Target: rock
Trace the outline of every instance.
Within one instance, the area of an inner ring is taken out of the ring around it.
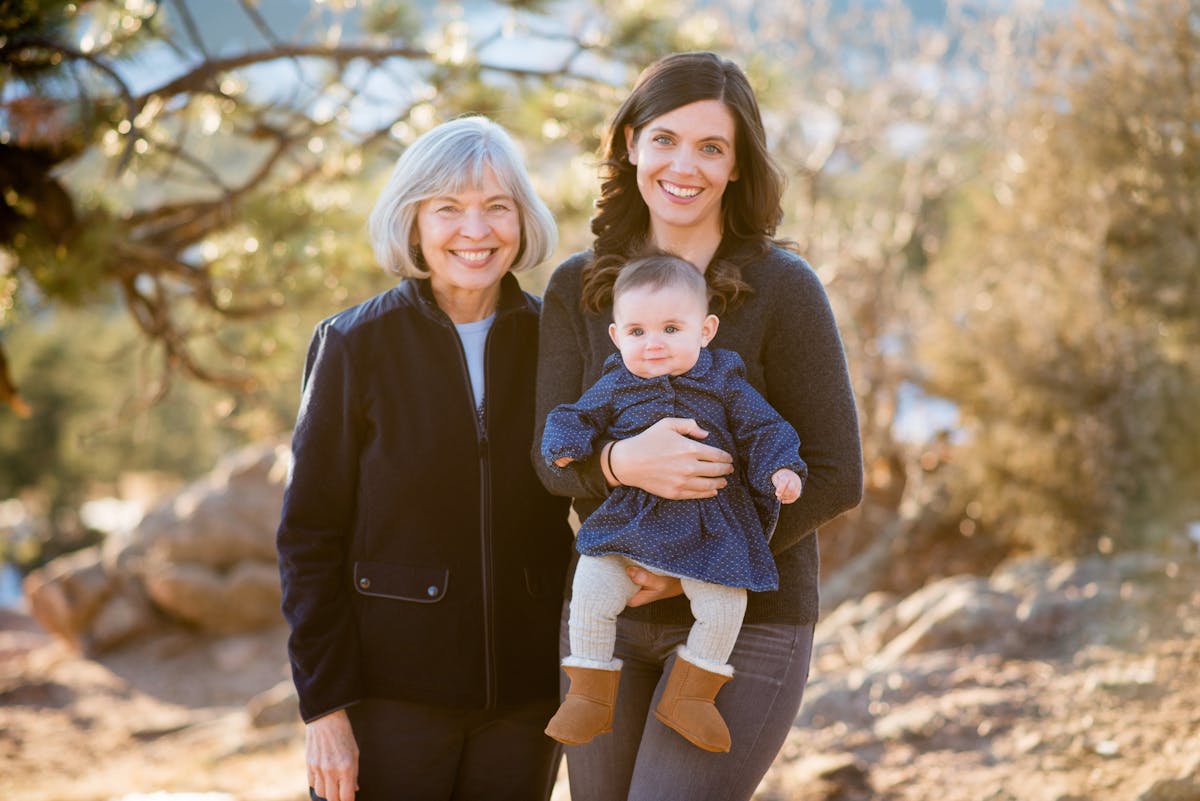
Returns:
[[[886,609],[882,609],[878,615],[864,622],[858,633],[862,649],[866,654],[877,653],[890,641],[904,629],[897,606],[894,605]]]
[[[140,636],[160,628],[164,622],[160,615],[153,609],[141,588],[132,582],[116,581],[117,588],[92,619],[82,639],[87,653],[97,654],[108,651]]]
[[[1168,779],[1157,781],[1137,797],[1137,801],[1200,801],[1200,784],[1190,779]]]
[[[58,558],[25,578],[24,589],[31,614],[43,628],[88,654],[97,655],[161,626],[162,620],[149,603],[140,586],[124,577],[110,573],[98,546]]]
[[[828,681],[817,679],[810,682],[806,688],[803,701],[797,723],[805,727],[822,727],[841,722],[854,727],[869,726],[872,719],[869,709],[870,704],[869,685],[861,685],[854,687],[847,687],[844,681]]]
[[[148,572],[143,581],[149,597],[168,614],[210,632],[219,633],[241,632],[279,623],[281,619],[279,605],[281,596],[278,572],[275,563],[240,562],[225,574],[200,563],[163,563]]]
[[[274,539],[290,457],[287,447],[274,443],[248,447],[225,458],[210,474],[188,486],[147,515],[126,544],[112,558],[140,579],[149,598],[169,616],[212,633],[231,633],[249,631],[280,622],[279,603],[281,597]]]
[[[898,600],[894,594],[883,592],[872,592],[860,598],[845,601],[830,613],[823,616],[818,626],[818,640],[824,631],[840,629],[844,626],[859,627],[876,619],[894,608]]]
[[[877,591],[857,600],[846,601],[818,623],[814,641],[814,655],[819,660],[830,654],[834,654],[846,663],[859,664],[870,654],[876,652],[897,630],[896,596]]]
[[[84,644],[85,634],[93,619],[112,593],[113,583],[102,562],[100,548],[96,546],[65,555],[30,573],[22,583],[31,616],[46,630],[80,647]]]
[[[266,641],[255,633],[245,633],[218,639],[210,647],[212,659],[219,671],[226,673],[237,673],[273,654],[281,654],[272,641]]]
[[[915,739],[930,739],[948,723],[947,718],[938,710],[927,705],[916,704],[892,713],[875,722],[874,733],[882,740]]]
[[[183,489],[147,515],[131,534],[113,536],[103,545],[58,558],[26,578],[24,588],[32,616],[47,630],[92,653],[112,648],[163,624],[165,617],[217,634],[249,631],[280,622],[280,591],[274,538],[290,456],[287,447],[276,442],[248,447],[227,457],[208,475]]]
[[[772,770],[754,795],[755,801],[869,801],[877,796],[871,785],[867,764],[853,753],[819,753],[789,762],[780,769]]]
[[[989,580],[991,587],[998,591],[1018,595],[1024,595],[1046,584],[1047,578],[1055,568],[1055,563],[1045,556],[1028,556],[1010,559],[1002,563],[992,574]]]
[[[1116,604],[1115,592],[1111,590],[1097,591],[1086,594],[1073,593],[1069,594],[1052,590],[1038,592],[1020,603],[1015,612],[1021,638],[1027,643],[1034,641],[1066,641],[1086,628],[1088,623],[1104,618],[1107,610]]]
[[[251,723],[257,729],[285,723],[296,723],[301,720],[299,710],[297,694],[292,680],[286,680],[255,696],[248,702],[247,707]]]
[[[244,561],[275,562],[275,536],[289,461],[289,452],[283,445],[269,444],[248,447],[223,459],[211,473],[186,487],[148,514],[134,531],[129,548],[151,561],[174,563],[196,563],[220,570]]]
[[[907,621],[913,621],[868,662],[874,667],[882,667],[907,654],[981,644],[998,640],[1012,630],[1019,601],[1012,595],[992,590],[987,580],[971,576],[957,576],[939,581],[924,588],[903,601],[897,609],[898,623],[902,625]]]

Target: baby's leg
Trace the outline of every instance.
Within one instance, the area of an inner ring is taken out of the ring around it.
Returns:
[[[690,631],[687,644],[679,649],[655,711],[656,718],[699,748],[712,752],[728,752],[731,748],[731,736],[727,725],[715,702],[716,695],[734,673],[729,661],[740,630],[746,604],[746,590],[686,579],[681,580],[696,620]]]
[[[563,661],[563,665],[608,670],[620,669],[613,656],[615,641],[616,619],[639,588],[626,573],[624,560],[616,556],[594,557],[581,555],[574,576],[569,618],[569,635],[571,654]]]
[[[708,671],[725,675],[733,675],[729,661],[741,627],[747,602],[747,595],[744,589],[683,578],[682,583],[685,594],[689,597],[695,621],[692,627],[686,644],[681,653],[688,661]]]
[[[580,556],[574,577],[568,624],[571,654],[562,661],[563,669],[570,680],[570,686],[558,710],[548,723],[545,733],[559,742],[574,746],[585,744],[597,736],[611,731],[620,680],[621,661],[614,658],[617,616],[638,588],[625,573],[625,561],[618,556],[592,557]]]

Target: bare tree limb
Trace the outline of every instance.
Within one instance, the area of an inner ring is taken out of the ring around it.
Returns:
[[[204,42],[196,22],[187,6],[186,0],[175,0],[175,4],[176,8],[189,39],[207,62],[211,56]]]

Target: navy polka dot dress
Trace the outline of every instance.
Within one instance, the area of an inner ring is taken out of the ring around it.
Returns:
[[[695,366],[683,375],[643,379],[627,371],[618,353],[607,358],[601,378],[576,403],[557,406],[547,417],[541,451],[548,464],[564,456],[576,461],[590,456],[597,440],[630,438],[664,417],[691,418],[710,434],[703,442],[733,454],[736,471],[727,477],[728,485],[713,498],[683,501],[660,498],[636,487],[620,486],[582,523],[575,546],[582,555],[621,554],[645,566],[668,574],[757,591],[777,590],[778,574],[767,543],[780,511],[770,477],[785,466],[806,479],[808,469],[799,455],[800,442],[795,431],[747,381],[743,359],[734,351],[703,349]]]

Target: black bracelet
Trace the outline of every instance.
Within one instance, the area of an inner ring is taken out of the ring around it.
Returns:
[[[623,483],[616,475],[612,465],[612,453],[615,448],[616,441],[613,441],[608,448],[606,456],[606,461],[608,469],[610,475],[617,485],[622,485]]]

